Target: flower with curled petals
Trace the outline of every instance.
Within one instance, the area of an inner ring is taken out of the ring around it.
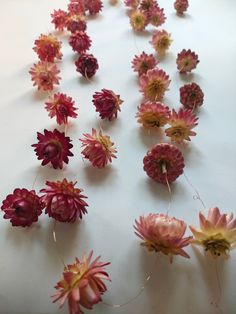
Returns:
[[[61,79],[58,75],[60,72],[56,64],[46,62],[42,61],[37,62],[39,63],[33,65],[29,72],[31,74],[31,78],[33,82],[33,86],[37,86],[38,90],[47,91],[51,91],[54,89],[54,85],[59,85],[59,80]]]
[[[68,300],[69,314],[82,314],[84,313],[81,307],[88,309],[92,309],[94,305],[102,301],[102,296],[107,290],[104,280],[107,281],[111,281],[108,274],[105,270],[105,266],[109,265],[111,263],[106,263],[100,262],[100,256],[92,261],[93,251],[88,256],[84,255],[80,261],[77,257],[75,263],[64,268],[62,279],[56,284],[55,289],[59,291],[52,297],[54,302],[60,300],[60,307],[63,307],[64,303]]]
[[[95,75],[99,67],[97,59],[91,54],[82,54],[75,62],[76,67],[76,71],[83,75],[84,77],[89,79]]]
[[[159,102],[152,102],[148,101],[150,102],[143,103],[138,107],[138,111],[136,115],[137,121],[139,123],[141,123],[144,127],[151,128],[158,128],[162,127],[166,124],[168,120],[170,115],[170,111],[168,107]]]
[[[39,38],[35,41],[35,47],[33,47],[33,49],[37,54],[40,60],[43,61],[52,62],[52,63],[57,59],[61,59],[62,55],[61,50],[61,42],[53,35],[52,34],[46,35],[41,34]]]
[[[153,47],[158,54],[160,55],[164,55],[169,48],[172,42],[171,36],[167,31],[163,30],[159,31],[154,31],[153,34],[152,39],[150,42]]]
[[[169,85],[171,81],[165,71],[161,69],[155,68],[157,69],[152,69],[147,71],[147,73],[142,75],[139,80],[140,90],[144,95],[145,98],[152,101],[161,101],[163,98],[165,93],[168,89]]]
[[[128,8],[136,9],[138,7],[140,0],[125,0],[124,2],[125,6],[130,7]]]
[[[16,188],[11,195],[10,193],[3,202],[1,208],[4,213],[3,219],[10,219],[12,226],[20,226],[22,227],[31,226],[33,222],[38,221],[38,217],[41,215],[44,205],[36,194],[34,190],[28,190],[24,188],[22,189]]]
[[[42,160],[42,166],[47,165],[45,164],[51,163],[54,169],[60,168],[61,170],[63,167],[63,162],[68,164],[69,160],[68,157],[73,155],[70,150],[73,146],[69,137],[66,137],[64,132],[62,133],[55,129],[53,131],[49,131],[45,129],[43,134],[38,132],[37,135],[38,143],[37,143],[30,146],[35,147],[35,151],[38,158],[38,160]]]
[[[157,59],[152,55],[154,54],[149,54],[149,55],[144,52],[143,52],[139,55],[135,55],[134,59],[132,61],[132,67],[135,72],[138,72],[138,75],[141,76],[142,74],[146,74],[148,70],[155,68],[158,63]]]
[[[164,9],[157,6],[151,10],[149,14],[148,19],[150,23],[151,24],[156,27],[160,26],[165,23],[166,17],[164,11]]]
[[[184,164],[184,160],[183,156],[181,152],[178,148],[173,145],[166,143],[160,143],[152,147],[147,153],[143,160],[144,168],[143,168],[149,177],[158,182],[166,185],[175,181],[183,172]]]
[[[130,23],[133,29],[134,30],[138,32],[143,31],[147,25],[148,23],[147,17],[146,16],[143,12],[139,10],[134,10],[130,15]]]
[[[78,109],[74,106],[74,102],[71,97],[67,96],[66,94],[58,93],[50,97],[48,101],[46,102],[45,107],[46,109],[49,113],[49,117],[51,118],[56,117],[57,122],[59,125],[68,123],[68,119],[69,117],[74,118],[78,117],[76,112],[74,112]]]
[[[192,52],[189,48],[188,50],[184,49],[179,53],[178,53],[176,61],[179,72],[184,74],[188,72],[190,72],[197,67],[197,65],[200,61],[199,62],[198,55],[194,52]]]
[[[115,143],[111,142],[111,141],[109,136],[105,135],[102,134],[102,131],[97,132],[95,129],[92,129],[92,134],[87,134],[89,133],[83,134],[84,138],[79,140],[82,142],[83,151],[82,149],[82,155],[91,162],[94,167],[101,168],[105,167],[108,163],[108,162],[112,162],[112,158],[116,158],[116,154],[117,152],[115,148],[113,147]]]
[[[72,33],[80,32],[85,32],[87,28],[86,20],[84,15],[74,14],[69,14],[67,20],[66,24],[67,30],[71,32]]]
[[[58,10],[53,10],[55,11],[51,14],[52,20],[51,22],[54,24],[56,30],[61,31],[63,31],[66,26],[68,14],[67,12],[60,9]]]
[[[193,242],[195,244],[203,246],[204,250],[209,253],[215,258],[219,256],[229,257],[230,250],[232,250],[236,245],[236,219],[234,219],[232,213],[228,214],[221,214],[219,208],[215,207],[209,209],[207,219],[200,211],[199,215],[200,229],[190,226],[190,230],[191,230],[195,238]]]
[[[85,5],[86,11],[87,9],[90,15],[95,15],[99,13],[102,9],[103,8],[103,4],[101,0],[85,0]]]
[[[183,221],[167,215],[161,214],[148,214],[150,215],[140,217],[139,220],[135,220],[135,234],[144,242],[140,243],[148,249],[148,251],[161,252],[164,254],[169,256],[171,263],[174,255],[180,255],[186,258],[190,258],[190,256],[182,249],[189,245],[192,239],[192,236],[184,238],[184,236],[186,229],[186,223]]]
[[[64,179],[61,181],[49,182],[48,180],[46,183],[47,187],[39,191],[45,195],[41,196],[41,201],[45,204],[46,208],[45,212],[48,216],[53,218],[61,222],[70,222],[70,223],[74,222],[78,219],[82,219],[82,216],[87,213],[87,208],[85,207],[89,205],[83,200],[88,197],[81,194],[82,190],[75,187],[76,183],[70,182],[66,180],[68,179]]]
[[[198,122],[198,118],[193,114],[191,110],[187,109],[180,108],[178,112],[177,112],[173,109],[169,119],[167,123],[171,126],[165,130],[166,136],[170,137],[172,141],[176,142],[177,143],[182,143],[185,141],[191,141],[190,136],[194,136],[197,134],[191,130],[198,125],[197,120]]]
[[[91,40],[89,36],[84,32],[81,32],[81,31],[71,35],[69,39],[69,43],[73,50],[74,51],[79,53],[83,53],[87,51],[90,47],[91,45]]]
[[[188,8],[189,5],[188,0],[176,0],[174,3],[174,7],[177,13],[181,15],[185,13],[183,12],[186,12]]]
[[[186,84],[180,88],[180,101],[182,105],[186,108],[194,110],[195,109],[203,104],[204,98],[204,94],[202,90],[198,84],[194,83],[189,83],[191,84]]]

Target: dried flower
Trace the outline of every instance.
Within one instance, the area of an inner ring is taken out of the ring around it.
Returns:
[[[40,200],[40,199],[36,194],[34,190],[20,189],[18,188],[14,190],[13,194],[9,194],[3,202],[1,208],[4,212],[4,219],[10,219],[12,226],[20,226],[24,227],[32,225],[32,223],[38,221],[38,217],[41,215],[44,204]]]
[[[136,10],[130,14],[130,23],[133,29],[138,32],[143,31],[147,25],[148,22],[146,16],[142,11]]]
[[[123,100],[121,100],[119,95],[116,95],[113,91],[105,89],[102,89],[101,92],[96,92],[93,96],[93,103],[96,108],[96,112],[99,112],[101,119],[103,119],[107,118],[109,120],[113,120],[111,119],[117,118],[118,111],[120,111],[120,106],[123,102]]]
[[[46,214],[55,219],[61,222],[74,222],[78,219],[82,219],[82,216],[87,213],[87,208],[85,207],[89,205],[82,199],[88,198],[81,194],[82,190],[75,187],[76,183],[69,182],[66,178],[61,181],[51,182],[47,181],[46,183],[47,187],[45,189],[41,189],[40,192],[45,194],[41,198],[42,202],[46,205]]]
[[[67,30],[71,32],[72,33],[81,32],[85,32],[87,28],[87,26],[86,21],[84,15],[74,14],[73,14],[68,15],[68,16],[66,24]]]
[[[157,5],[157,1],[155,0],[141,0],[139,7],[140,10],[146,13],[148,13],[152,11]]]
[[[54,85],[59,85],[59,80],[61,79],[58,75],[60,72],[56,64],[41,61],[36,64],[33,65],[29,72],[31,75],[33,83],[34,82],[33,86],[37,86],[38,90],[49,91],[53,90],[54,89]]]
[[[77,60],[75,63],[77,72],[81,73],[84,77],[89,78],[93,77],[96,73],[99,67],[98,64],[97,59],[91,54],[82,54]]]
[[[57,59],[61,59],[62,55],[61,50],[61,42],[54,36],[52,34],[46,35],[41,34],[39,38],[35,41],[35,46],[33,49],[37,54],[41,61],[54,62],[56,58]]]
[[[54,24],[56,30],[63,31],[66,26],[66,25],[68,14],[67,12],[60,9],[58,10],[53,10],[55,11],[51,14],[52,20],[51,22]]]
[[[188,0],[176,0],[174,3],[174,7],[177,12],[177,13],[182,15],[186,10],[187,12],[187,9],[189,5]]]
[[[197,120],[198,122],[198,118],[193,114],[192,114],[191,110],[187,109],[180,108],[178,112],[176,112],[173,108],[170,118],[169,117],[168,124],[172,127],[170,127],[165,130],[166,136],[170,137],[172,141],[176,142],[177,143],[182,143],[186,140],[187,141],[191,141],[190,136],[194,136],[197,134],[191,130],[198,125]]]
[[[148,16],[149,23],[156,27],[160,26],[165,23],[166,17],[164,13],[164,9],[157,6],[150,11],[150,12]]]
[[[171,35],[164,30],[160,30],[162,31],[154,31],[153,34],[152,39],[150,42],[155,50],[159,55],[164,55],[169,48],[172,42]]]
[[[177,67],[180,73],[184,73],[190,72],[197,67],[197,65],[200,61],[199,62],[198,55],[194,52],[192,52],[189,48],[188,50],[184,49],[177,55],[176,64],[177,62]]]
[[[174,255],[180,255],[187,258],[191,257],[182,249],[189,245],[193,237],[183,237],[185,233],[186,229],[186,223],[183,221],[167,215],[161,214],[148,214],[150,215],[140,217],[139,220],[135,220],[135,233],[140,239],[144,241],[140,244],[144,246],[150,251],[161,252],[164,254],[169,256],[171,263]]]
[[[139,55],[135,55],[134,59],[132,61],[132,67],[136,73],[137,71],[139,76],[143,75],[141,74],[146,74],[148,70],[155,68],[158,63],[158,62],[154,56],[152,55],[154,54],[149,54],[149,55],[144,52],[143,52]]]
[[[182,154],[180,150],[176,147],[170,144],[166,143],[157,144],[149,150],[143,160],[144,170],[147,174],[150,177],[154,180],[160,183],[165,184],[174,182],[183,172],[184,164],[184,159]]]
[[[124,2],[125,6],[130,7],[128,8],[136,9],[138,7],[140,0],[125,0]]]
[[[56,117],[57,122],[59,125],[68,123],[68,119],[69,117],[74,118],[78,117],[76,112],[74,112],[78,109],[73,105],[75,104],[71,97],[67,96],[66,94],[58,93],[50,97],[48,101],[45,105],[46,110],[49,112],[49,117],[51,118]]]
[[[163,98],[165,93],[168,89],[170,82],[169,77],[164,70],[156,68],[157,69],[152,69],[147,71],[147,73],[142,75],[140,78],[139,82],[140,86],[140,90],[144,95],[146,99],[153,101],[161,101]]]
[[[204,94],[202,90],[198,84],[194,83],[189,83],[191,84],[186,84],[180,88],[180,101],[182,105],[186,108],[194,110],[195,109],[203,104],[204,98]]]
[[[79,53],[83,53],[89,49],[91,45],[91,40],[89,36],[84,32],[78,32],[76,33],[71,35],[69,39],[69,43],[73,50]]]
[[[217,257],[222,255],[228,257],[230,252],[236,245],[236,219],[233,219],[233,214],[221,214],[219,208],[215,207],[208,210],[208,217],[206,218],[201,212],[199,213],[200,229],[190,226],[190,228],[195,238],[193,242],[195,244],[203,246],[205,251],[210,253],[213,257]]]
[[[74,14],[85,15],[85,1],[83,0],[70,0],[70,3],[68,5],[68,10],[70,14]]]
[[[99,131],[99,133],[94,129],[92,129],[92,133],[91,135],[87,133],[83,134],[84,138],[79,140],[82,142],[82,147],[84,147],[82,153],[86,159],[87,159],[91,162],[94,167],[101,168],[105,167],[108,163],[108,162],[112,162],[112,158],[116,158],[116,154],[117,152],[115,148],[113,147],[115,143],[111,142],[110,137],[102,134],[102,131]]]
[[[66,267],[65,267],[62,279],[59,281],[55,287],[55,289],[59,290],[53,297],[53,302],[60,300],[60,308],[64,305],[65,301],[68,300],[69,312],[71,314],[83,314],[81,307],[88,309],[92,309],[94,305],[102,301],[101,297],[107,289],[105,283],[104,285],[104,280],[110,281],[109,275],[105,271],[104,267],[111,263],[104,263],[99,261],[100,256],[96,258],[92,263],[91,261],[93,253],[92,251],[88,256],[84,255],[80,261],[77,257],[75,263]]]
[[[101,0],[85,0],[85,4],[86,10],[88,10],[90,15],[94,15],[99,13],[102,9],[103,8],[103,4]]]
[[[73,146],[69,137],[66,137],[64,132],[62,133],[55,129],[53,131],[49,131],[45,129],[43,134],[38,132],[37,135],[38,143],[30,145],[35,148],[36,155],[38,156],[38,160],[42,160],[42,164],[43,166],[49,163],[51,163],[54,169],[60,168],[62,170],[64,161],[67,165],[69,160],[67,156],[73,156],[70,150]]]
[[[138,111],[136,115],[136,116],[138,123],[141,123],[144,127],[151,128],[158,128],[162,127],[166,124],[168,120],[170,115],[170,111],[168,107],[159,102],[152,102],[148,101],[150,102],[143,103],[138,107]]]

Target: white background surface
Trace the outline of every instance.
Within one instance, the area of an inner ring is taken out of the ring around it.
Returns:
[[[88,32],[94,42],[91,51],[99,59],[100,69],[92,83],[88,83],[79,77],[74,66],[74,54],[67,43],[67,36],[63,36],[62,80],[59,90],[72,96],[79,107],[79,118],[69,126],[68,134],[73,140],[73,157],[63,171],[40,166],[30,145],[36,142],[36,132],[45,128],[52,129],[56,126],[54,121],[49,119],[44,108],[45,94],[39,93],[33,88],[27,71],[37,58],[32,49],[34,40],[42,33],[46,33],[54,29],[50,22],[50,13],[55,9],[66,7],[66,1],[30,0],[0,0],[1,42],[0,75],[1,100],[0,104],[1,156],[0,171],[1,175],[0,192],[1,201],[17,187],[31,188],[36,174],[40,168],[35,187],[37,191],[44,186],[45,181],[66,178],[78,181],[78,186],[84,189],[84,194],[88,196],[89,212],[79,224],[58,224],[57,233],[59,246],[66,263],[72,263],[75,257],[93,249],[96,255],[102,254],[102,260],[112,262],[109,271],[113,281],[103,299],[110,303],[124,303],[137,294],[147,275],[151,273],[151,281],[141,296],[128,306],[116,310],[102,304],[95,306],[93,313],[178,314],[211,314],[216,313],[235,314],[236,253],[232,252],[230,260],[218,264],[222,292],[221,299],[222,312],[210,304],[219,294],[216,277],[215,262],[204,257],[201,249],[186,248],[191,257],[190,261],[177,256],[171,266],[165,256],[147,253],[140,245],[131,228],[135,218],[151,212],[166,212],[168,204],[168,193],[166,188],[150,180],[142,170],[142,159],[149,147],[161,140],[161,136],[149,135],[139,127],[134,117],[141,98],[135,76],[129,65],[134,55],[142,51],[153,52],[149,43],[151,27],[144,35],[136,36],[136,42],[123,6],[111,7],[106,3],[102,15],[88,22]],[[167,21],[163,28],[172,33],[174,41],[170,51],[160,64],[173,80],[164,101],[172,108],[179,108],[178,88],[185,83],[176,71],[175,56],[183,48],[195,50],[199,55],[201,61],[196,71],[188,78],[200,84],[205,93],[205,103],[201,110],[197,136],[183,151],[186,163],[186,172],[191,181],[198,189],[207,206],[218,206],[223,210],[236,212],[235,202],[236,112],[235,63],[236,47],[236,2],[232,0],[190,0],[190,9],[184,18],[176,17],[172,7],[173,1],[160,0],[160,5],[166,9]],[[57,304],[52,304],[50,298],[63,269],[57,256],[52,238],[53,220],[42,214],[39,223],[28,229],[12,228],[9,221],[0,220],[0,313],[42,313],[67,313],[67,306],[60,312]],[[101,122],[102,127],[113,139],[118,149],[118,159],[104,170],[97,170],[81,160],[79,139],[84,132],[90,132],[92,127],[99,127],[100,121],[91,102],[93,93],[103,88],[113,89],[124,101],[119,118],[111,123]],[[201,208],[198,201],[193,200],[193,191],[182,176],[172,185],[173,201],[170,214],[184,220],[189,224],[198,225],[198,212]]]

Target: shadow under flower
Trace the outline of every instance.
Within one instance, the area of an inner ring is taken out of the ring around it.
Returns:
[[[101,169],[96,168],[91,165],[90,165],[83,167],[85,174],[85,179],[92,185],[99,185],[101,184],[107,180],[111,180],[111,177],[115,177],[116,173],[116,170],[110,165],[106,166],[105,168]]]

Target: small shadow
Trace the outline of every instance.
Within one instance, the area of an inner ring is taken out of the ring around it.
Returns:
[[[84,170],[86,178],[92,186],[93,185],[99,185],[112,177],[114,177],[116,173],[115,169],[110,165],[106,166],[105,168],[101,169],[96,168],[91,165],[87,165],[89,166],[84,167]]]
[[[95,125],[97,129],[99,129],[103,131],[111,130],[111,129],[115,128],[119,129],[121,127],[121,123],[122,123],[119,117],[112,120],[111,121],[107,119],[101,119],[99,115],[99,113],[96,114],[98,115],[95,121],[92,125]],[[117,113],[120,114],[122,113]]]
[[[143,143],[149,148],[156,144],[163,142],[164,138],[165,138],[162,129],[158,128],[154,129],[155,128],[149,129],[144,127],[140,127],[139,130],[139,136]]]
[[[186,20],[187,19],[191,19],[192,17],[189,13],[179,14],[176,12],[171,14],[173,18],[177,18],[176,17],[180,19]]]
[[[98,83],[97,72],[96,73],[93,77],[89,78],[87,78],[81,75],[79,78],[79,82],[81,85],[85,85],[94,84]]]
[[[41,102],[45,101],[44,102],[48,99],[48,96],[47,92],[42,91],[38,90],[33,90],[30,94],[32,95],[30,95],[33,101]],[[32,88],[36,88],[38,87],[34,87]]]
[[[134,29],[134,35],[138,36],[139,37],[151,37],[149,36],[153,33],[151,31],[147,30],[139,31],[135,31]]]

